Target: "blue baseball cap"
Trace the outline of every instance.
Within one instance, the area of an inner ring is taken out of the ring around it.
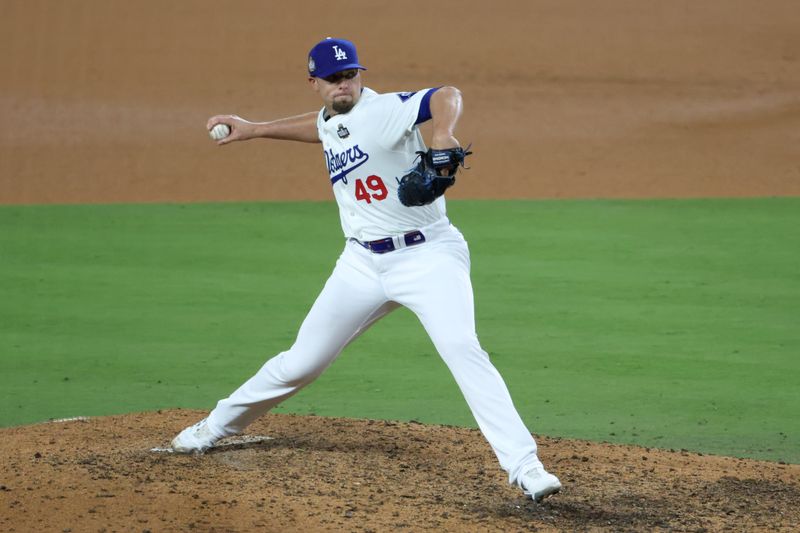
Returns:
[[[359,64],[355,45],[352,42],[342,39],[327,38],[314,46],[309,53],[308,60],[308,71],[310,76],[315,77],[323,78],[344,70],[353,69],[357,69],[366,70],[366,68]]]

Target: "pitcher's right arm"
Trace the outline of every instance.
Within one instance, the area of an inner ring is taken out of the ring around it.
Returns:
[[[231,133],[223,139],[216,141],[219,146],[236,141],[241,141],[258,138],[289,140],[312,143],[317,143],[321,142],[318,135],[317,124],[318,111],[308,113],[266,122],[252,122],[235,115],[218,115],[210,118],[206,124],[209,131],[217,124],[225,124],[230,127]]]

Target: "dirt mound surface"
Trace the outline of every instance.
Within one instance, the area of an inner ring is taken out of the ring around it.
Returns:
[[[537,506],[508,482],[478,430],[411,423],[269,414],[252,425],[244,437],[226,440],[203,456],[185,456],[164,452],[172,435],[204,415],[198,411],[174,410],[160,412],[56,422],[0,430],[0,449],[4,458],[0,480],[0,530],[5,531],[369,531],[574,531],[578,530],[637,531],[723,531],[794,530],[800,522],[800,466],[562,439],[539,437],[541,458],[562,480],[564,491]]]

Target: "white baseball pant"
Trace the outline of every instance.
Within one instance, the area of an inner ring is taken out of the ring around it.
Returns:
[[[520,418],[502,378],[479,343],[475,330],[473,293],[470,277],[470,262],[467,244],[460,232],[445,218],[422,229],[426,243],[405,247],[402,237],[394,241],[403,248],[382,254],[372,253],[353,240],[348,241],[331,275],[303,323],[292,347],[269,360],[260,370],[227,398],[220,400],[208,419],[209,429],[220,437],[241,433],[249,424],[314,380],[333,362],[345,347],[378,320],[402,304],[416,314],[458,384],[479,427],[512,482],[539,463],[536,442]]]

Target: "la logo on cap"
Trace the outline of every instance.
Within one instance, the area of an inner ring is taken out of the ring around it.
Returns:
[[[344,39],[334,39],[328,38],[319,42],[309,51],[308,58],[308,71],[310,76],[324,78],[341,71],[351,69],[367,70],[359,63],[358,56],[355,45],[351,42]]]

